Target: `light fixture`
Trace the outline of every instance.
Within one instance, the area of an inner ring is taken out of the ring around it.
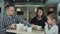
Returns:
[[[37,10],[37,8],[35,8],[35,13]]]
[[[21,8],[17,8],[16,12],[17,11],[21,11]]]
[[[52,8],[50,8],[49,11],[54,11],[54,9]]]
[[[57,5],[60,6],[60,3]]]

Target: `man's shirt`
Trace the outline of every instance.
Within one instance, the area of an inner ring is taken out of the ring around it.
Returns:
[[[17,15],[13,15],[15,16],[12,16],[12,18],[7,17],[9,16],[5,16],[1,19],[0,26],[0,31],[3,31],[9,28],[10,25],[16,23],[16,24],[20,22],[21,23],[28,26],[32,26],[27,22],[25,21],[20,18],[17,17]]]

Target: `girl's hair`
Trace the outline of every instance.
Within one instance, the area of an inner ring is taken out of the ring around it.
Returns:
[[[49,19],[55,19],[56,21],[56,17],[55,14],[54,14],[47,15],[51,18]]]
[[[37,13],[38,15],[38,10],[42,10],[43,13],[43,8],[42,7],[38,7],[37,9],[36,16],[38,16]],[[42,16],[43,16],[43,15],[42,14]]]

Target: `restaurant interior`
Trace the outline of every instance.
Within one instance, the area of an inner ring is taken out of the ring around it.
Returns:
[[[50,14],[50,13],[54,13],[56,17],[56,20],[59,21],[56,23],[59,24],[59,28],[60,28],[60,0],[0,0],[0,19],[3,18],[3,16],[5,16],[6,15],[5,8],[4,8],[6,5],[11,4],[11,5],[14,5],[15,7],[14,9],[15,9],[15,12],[16,14],[20,18],[21,17],[24,20],[28,22],[30,22],[32,20],[32,18],[36,16],[36,12],[37,12],[37,7],[42,7],[43,10],[44,10],[43,12],[44,12],[44,15],[47,16],[48,14]],[[44,34],[44,32],[43,29],[41,31],[36,31],[35,29],[33,32],[31,32],[32,29],[30,28],[27,29],[28,32],[25,31],[23,31],[24,29],[23,30],[21,29],[19,30],[19,25],[17,24],[18,27],[17,28],[18,30],[16,30],[14,29],[14,30],[11,29],[11,30],[9,29],[9,30],[6,30],[8,32],[16,33],[16,34]],[[21,28],[24,27],[21,24],[20,26],[22,26]],[[25,26],[25,28],[28,26]],[[20,30],[22,30],[21,32]],[[59,22],[59,23],[58,22]]]

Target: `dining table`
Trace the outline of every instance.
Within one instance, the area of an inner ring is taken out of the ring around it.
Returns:
[[[7,29],[6,32],[9,32],[19,34],[44,34],[44,30],[34,30],[31,32],[26,31],[22,30],[11,29]]]

